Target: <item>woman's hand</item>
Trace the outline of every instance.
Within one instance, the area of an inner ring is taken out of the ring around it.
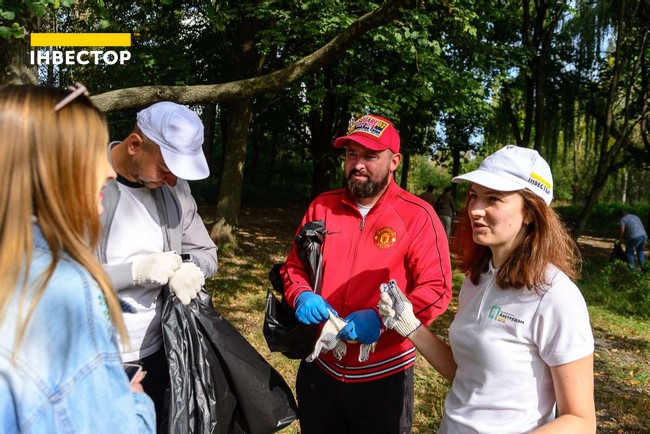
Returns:
[[[131,391],[133,392],[137,392],[144,393],[143,387],[141,383],[144,378],[146,374],[146,371],[139,371],[132,380],[130,384]]]

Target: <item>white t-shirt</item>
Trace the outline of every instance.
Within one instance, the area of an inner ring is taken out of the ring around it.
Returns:
[[[107,246],[107,265],[128,263],[140,257],[157,252],[162,252],[164,248],[163,236],[158,213],[151,190],[144,188],[132,188],[119,183],[120,197],[108,235]],[[135,313],[124,312],[123,316],[130,340],[130,348],[125,348],[120,342],[120,349],[123,361],[127,362],[141,359],[155,353],[162,346],[162,335],[159,312],[162,308],[161,303],[157,303],[162,287],[154,284],[144,284],[129,287],[119,291],[118,296],[136,309]]]
[[[459,294],[459,309],[450,327],[449,336],[454,358],[458,366],[451,390],[445,401],[444,415],[438,434],[505,433],[527,433],[554,419],[555,395],[549,366],[556,366],[586,357],[594,351],[594,342],[585,301],[577,286],[563,273],[550,265],[547,271],[551,285],[545,292],[539,293],[529,290],[501,289],[496,284],[496,271],[490,263],[490,270],[483,274],[478,285],[474,285],[466,278]]]
[[[372,208],[374,206],[366,206],[361,204],[357,202],[356,205],[361,214],[363,219],[364,219]]]

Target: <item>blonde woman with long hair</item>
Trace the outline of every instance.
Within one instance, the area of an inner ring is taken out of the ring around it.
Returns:
[[[100,237],[101,191],[107,179],[115,177],[106,154],[108,135],[105,117],[89,100],[82,85],[67,91],[47,87],[7,85],[0,87],[0,239],[0,411],[0,432],[49,432],[84,433],[94,431],[123,433],[154,431],[155,416],[151,401],[142,391],[140,374],[130,385],[121,362],[116,342],[117,336],[126,337],[119,301],[93,251]]]

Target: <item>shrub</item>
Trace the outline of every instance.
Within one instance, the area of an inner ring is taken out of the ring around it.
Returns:
[[[630,269],[626,263],[619,261],[615,261],[604,265],[586,262],[583,272],[583,277],[579,285],[588,303],[599,305],[613,312],[626,316],[632,316],[640,318],[650,318],[650,270],[647,268],[635,271]]]
[[[600,203],[595,205],[590,216],[587,221],[585,229],[586,232],[600,235],[617,237],[619,229],[620,211],[625,211],[639,216],[646,226],[650,212],[650,207],[646,205],[631,206],[624,204],[612,202]],[[576,227],[582,207],[570,205],[572,206],[558,206],[554,208],[566,224],[571,228]]]

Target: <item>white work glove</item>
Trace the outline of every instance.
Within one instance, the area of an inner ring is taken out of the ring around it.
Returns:
[[[328,309],[330,314],[322,329],[319,337],[316,342],[314,351],[306,358],[306,362],[311,362],[317,358],[320,354],[332,350],[336,359],[340,361],[347,352],[347,347],[345,341],[338,338],[339,333],[348,323],[336,315],[333,311]],[[359,362],[367,362],[371,352],[375,352],[376,342],[369,344],[360,344]]]
[[[377,342],[374,342],[370,344],[361,344],[360,346],[359,355],[359,359],[358,357],[359,362],[365,362],[369,359],[370,353],[374,353]]]
[[[188,305],[192,299],[196,298],[202,287],[205,283],[205,278],[204,274],[198,266],[190,262],[184,262],[169,280],[169,290],[176,295],[183,305]]]
[[[412,304],[401,291],[397,285],[395,280],[391,279],[388,284],[380,284],[380,292],[379,311],[387,328],[394,330],[402,336],[407,337],[417,329],[422,323],[414,316]]]
[[[322,329],[319,337],[316,342],[314,350],[305,360],[307,362],[311,362],[317,358],[320,354],[334,349],[334,356],[340,361],[345,354],[347,350],[345,342],[341,340],[337,337],[339,333],[347,323],[336,315],[332,310],[328,309],[329,313],[329,317]]]
[[[167,284],[169,280],[180,267],[182,263],[181,256],[173,252],[162,252],[158,253],[153,253],[137,259],[132,262],[132,277],[135,284],[152,283],[163,285]]]

